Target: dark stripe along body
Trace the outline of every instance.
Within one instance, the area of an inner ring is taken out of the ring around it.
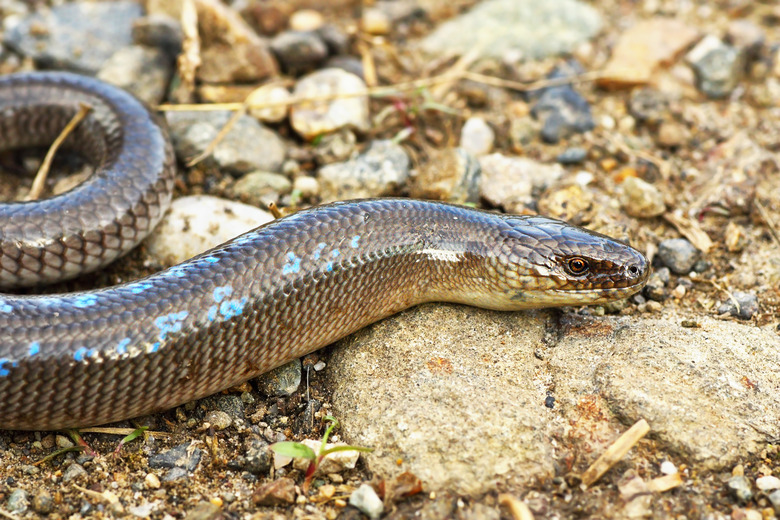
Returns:
[[[182,264],[140,280],[101,290],[48,296],[0,296],[0,427],[7,429],[53,429],[105,423],[162,410],[219,391],[328,344],[372,322],[416,304],[428,301],[451,301],[498,309],[514,309],[604,302],[625,297],[641,289],[649,275],[646,261],[640,253],[607,237],[544,217],[511,217],[439,203],[400,199],[380,199],[331,204],[300,212],[265,225]],[[587,273],[571,274],[571,258],[587,260]],[[113,141],[105,145],[109,157],[122,154]],[[125,169],[133,177],[148,157]],[[167,157],[166,144],[150,155]],[[124,132],[120,147],[136,134]],[[160,181],[155,187],[169,187],[169,181]]]

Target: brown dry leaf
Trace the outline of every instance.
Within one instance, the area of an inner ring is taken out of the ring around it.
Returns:
[[[709,252],[713,245],[712,241],[696,220],[684,216],[678,212],[668,212],[663,215],[664,219],[677,229],[677,231],[691,242],[694,246],[705,254]]]

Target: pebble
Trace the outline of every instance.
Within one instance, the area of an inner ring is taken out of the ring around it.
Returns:
[[[188,442],[179,445],[163,452],[152,455],[148,459],[148,463],[149,467],[158,469],[161,468],[179,468],[189,472],[195,471],[201,459],[203,452],[198,448],[193,446]]]
[[[248,113],[260,121],[270,123],[278,123],[286,119],[289,109],[289,105],[279,103],[287,103],[292,97],[288,89],[280,85],[269,84],[259,87],[251,92],[246,99],[246,103],[250,106]],[[262,107],[260,105],[272,105]],[[251,105],[258,105],[254,107]]]
[[[665,212],[666,208],[663,195],[655,186],[637,177],[629,176],[621,184],[620,202],[626,213],[632,216],[640,218],[649,218],[661,215]]]
[[[743,503],[751,500],[753,496],[753,492],[749,480],[743,475],[738,475],[730,478],[727,483],[727,487],[731,493],[738,501]]]
[[[780,489],[780,478],[770,475],[759,477],[756,481],[756,486],[759,490],[763,491],[767,491],[771,490]]]
[[[359,198],[378,197],[392,195],[401,187],[405,185],[410,175],[410,159],[402,147],[388,140],[378,140],[372,142],[364,152],[355,158],[348,161],[330,164],[322,167],[318,172],[318,177],[321,188],[321,195],[323,202]]]
[[[232,469],[236,470],[245,471],[255,475],[267,475],[271,469],[273,458],[273,452],[269,450],[267,442],[256,437],[249,437],[244,444],[244,450],[242,455],[228,462],[228,466]]]
[[[678,473],[678,469],[673,462],[666,460],[661,463],[660,468],[660,472],[664,475],[670,475]]]
[[[747,293],[739,291],[732,292],[733,298],[738,302],[738,309],[731,297],[727,299],[718,307],[718,313],[723,314],[727,313],[742,320],[749,320],[758,312],[759,308],[758,300],[756,295],[752,293]]]
[[[577,147],[570,147],[572,148],[567,148],[562,152],[556,156],[556,161],[560,163],[565,165],[578,164],[584,162],[587,157],[587,150],[583,148]]]
[[[232,418],[226,413],[222,411],[218,410],[212,410],[206,413],[203,421],[208,423],[217,431],[221,431],[226,429],[231,426],[232,422]]]
[[[721,99],[729,96],[739,83],[744,69],[744,55],[737,49],[724,43],[715,36],[710,35],[701,40],[687,55],[687,59],[696,74],[697,88],[711,99]]]
[[[352,450],[332,452],[323,458],[314,475],[325,475],[333,473],[340,473],[346,470],[354,469],[359,458],[360,452]],[[322,443],[320,440],[312,439],[305,439],[300,442],[312,449],[315,453],[319,453]],[[305,471],[308,466],[308,460],[297,458],[293,460],[293,467],[301,471]],[[325,448],[330,449],[334,447],[346,445],[345,443],[328,443]]]
[[[539,213],[555,218],[575,223],[579,222],[581,217],[593,204],[593,192],[579,184],[569,184],[561,188],[548,190],[543,193],[538,200]]]
[[[748,239],[744,228],[733,221],[729,221],[724,232],[724,244],[729,252],[734,253],[741,251],[748,244]]]
[[[281,478],[266,484],[262,485],[256,489],[252,496],[252,500],[256,505],[263,506],[272,506],[294,504],[296,496],[295,487],[295,482],[289,478]]]
[[[217,0],[197,0],[196,4],[198,19],[198,26],[201,45],[200,55],[201,63],[196,72],[198,80],[207,83],[246,83],[255,82],[278,74],[278,65],[266,41],[258,36],[254,31],[243,19],[236,10]]]
[[[388,15],[382,10],[375,7],[364,7],[361,20],[361,28],[369,34],[376,35],[385,35],[389,34],[392,28],[392,23]]]
[[[485,155],[491,152],[493,148],[495,140],[495,133],[483,118],[475,117],[471,117],[466,120],[461,130],[460,143],[460,147],[474,156],[480,156]]]
[[[259,376],[256,380],[258,387],[262,393],[268,396],[283,396],[290,395],[296,391],[300,385],[302,377],[302,368],[300,359],[296,359]]]
[[[55,440],[56,444],[59,449],[68,449],[73,447],[74,443],[67,436],[63,435],[56,435]]]
[[[250,115],[243,115],[236,122],[207,158],[203,160],[204,165],[234,174],[247,173],[254,170],[279,171],[286,154],[286,145],[276,133],[266,128]],[[198,112],[179,112],[169,111],[166,115],[177,156],[185,161],[199,155],[205,151],[231,117],[232,113],[224,111]]]
[[[30,57],[41,68],[70,70],[93,76],[116,51],[132,43],[132,24],[143,15],[142,6],[137,2],[125,1],[110,2],[79,2],[67,3],[48,9],[37,10],[4,33],[4,43],[23,56]]]
[[[649,87],[633,89],[628,102],[628,110],[632,117],[641,123],[656,126],[669,117],[669,99],[663,92]]]
[[[293,95],[298,99],[317,98],[325,96],[339,96],[355,94],[353,97],[298,104],[291,108],[291,123],[295,131],[307,140],[311,140],[318,136],[343,128],[353,128],[362,132],[367,131],[370,125],[368,100],[365,82],[357,76],[336,67],[319,70],[301,78],[296,84]]]
[[[558,0],[551,2],[532,0],[487,0],[478,4],[463,14],[441,24],[421,42],[422,49],[432,54],[457,54],[476,53],[478,57],[502,58],[509,52],[522,55],[530,61],[570,52],[599,32],[602,25],[602,20],[597,10],[585,3],[577,0]]]
[[[161,485],[159,478],[153,473],[147,473],[144,479],[145,486],[149,489],[159,489]]]
[[[162,50],[139,45],[135,45],[121,48],[105,62],[97,74],[97,78],[129,91],[149,105],[156,105],[162,102],[166,94],[168,85],[173,69],[173,59]]]
[[[656,141],[659,146],[667,148],[672,148],[679,147],[685,144],[688,138],[688,131],[685,126],[675,121],[663,121],[659,127],[657,132]]]
[[[320,192],[320,186],[319,182],[316,178],[304,175],[295,178],[293,182],[293,191],[299,193],[304,198],[313,198],[318,196]]]
[[[270,44],[272,50],[279,61],[283,70],[290,75],[298,75],[315,70],[328,59],[328,48],[317,32],[313,31],[286,31],[274,37]]]
[[[74,463],[68,466],[63,473],[63,482],[70,482],[82,478],[86,478],[88,475],[87,471],[80,464]]]
[[[226,517],[225,516],[219,505],[205,501],[201,501],[193,508],[186,513],[185,520],[215,520]]]
[[[233,192],[243,201],[256,206],[267,206],[271,203],[276,203],[280,201],[281,196],[291,192],[292,188],[292,183],[288,178],[280,174],[262,171],[256,171],[247,174],[237,180],[233,187]]]
[[[289,25],[291,30],[296,31],[313,31],[319,29],[324,25],[325,21],[323,16],[320,12],[313,9],[301,9],[292,14],[289,19]]]
[[[493,205],[501,207],[511,213],[519,213],[534,202],[533,195],[534,190],[541,190],[545,189],[563,175],[565,171],[559,164],[546,164],[524,157],[512,157],[496,153],[479,158],[482,169],[480,188],[480,196]]]
[[[583,133],[593,129],[595,125],[590,106],[586,99],[581,95],[570,85],[563,85],[559,86],[547,87],[533,94],[539,96],[530,113],[542,123],[541,135],[544,141],[550,143],[557,143],[563,138],[575,133]],[[565,64],[557,67],[546,77],[550,79],[563,78],[582,73],[583,69],[576,61],[571,60]]]
[[[15,489],[8,497],[6,504],[8,511],[12,513],[22,514],[26,512],[29,506],[29,494],[24,489]]]
[[[316,161],[319,165],[323,165],[346,160],[352,156],[357,150],[357,138],[354,132],[348,129],[344,128],[333,133],[324,135],[318,141],[312,150]]]
[[[147,253],[163,265],[173,266],[274,219],[271,214],[249,205],[205,195],[197,195],[174,199],[170,209],[161,222],[146,241]]]
[[[338,26],[333,24],[325,24],[317,30],[318,33],[327,46],[331,56],[336,57],[348,54],[350,50],[351,41],[351,37]],[[353,57],[356,61],[360,62],[360,60]]]
[[[662,264],[668,267],[674,273],[680,275],[687,275],[693,268],[700,258],[701,254],[687,239],[681,238],[676,239],[668,239],[661,242],[658,247],[658,257]]]
[[[53,511],[54,507],[54,500],[51,494],[46,490],[39,490],[33,498],[31,504],[33,511],[39,514],[47,515]]]
[[[359,488],[352,493],[349,499],[349,505],[353,506],[372,519],[378,519],[383,512],[384,508],[383,502],[378,496],[375,490],[368,483],[363,483]]]
[[[780,490],[776,490],[767,495],[773,507],[776,514],[780,514]]]
[[[438,150],[432,151],[428,160],[418,168],[417,174],[412,180],[410,188],[410,195],[415,198],[450,201],[457,204],[472,203],[478,203],[480,195],[480,182],[482,169],[478,160],[469,152],[461,148],[445,148]]]
[[[668,267],[662,267],[653,270],[643,292],[650,299],[661,302],[666,300],[668,297],[668,292],[666,287],[670,280],[670,271]]]
[[[183,479],[187,479],[189,476],[188,472],[185,468],[176,467],[169,469],[167,473],[163,477],[163,482],[172,482],[176,480]]]

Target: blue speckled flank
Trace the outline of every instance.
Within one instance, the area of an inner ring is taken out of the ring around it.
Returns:
[[[116,348],[116,352],[121,355],[127,353],[127,347],[130,343],[131,342],[130,338],[124,338],[117,344]]]
[[[340,253],[338,249],[334,249],[331,253],[331,255],[333,258],[337,258],[340,254]]]
[[[175,312],[156,318],[154,323],[160,330],[158,337],[160,340],[164,340],[169,333],[177,333],[181,331],[184,319],[189,315],[188,311]],[[156,347],[152,350],[155,351]]]
[[[75,351],[73,356],[75,361],[82,362],[85,358],[95,355],[95,349],[88,349],[85,347],[81,347]]]
[[[83,294],[75,297],[73,305],[78,308],[84,308],[92,306],[97,303],[97,296],[93,294]]]
[[[317,247],[314,252],[313,255],[314,260],[319,260],[321,255],[321,253],[327,245],[327,244],[323,242],[319,242],[321,243],[318,243]]]
[[[28,356],[34,356],[38,354],[40,350],[40,346],[39,342],[31,342],[28,348]]]
[[[4,377],[9,375],[10,369],[15,367],[19,364],[17,362],[13,362],[6,358],[0,358],[0,377]]]
[[[351,241],[351,247],[356,249],[357,248],[359,247],[359,241],[361,237],[360,235],[354,235]]]
[[[180,278],[186,276],[186,269],[183,265],[180,265],[169,268],[167,271],[163,271],[164,276],[170,276]]]
[[[139,294],[152,287],[152,285],[153,284],[140,282],[140,283],[131,284],[130,289],[133,294]]]
[[[6,303],[0,303],[0,312],[6,313],[10,313],[13,311],[13,307],[10,304]]]
[[[225,319],[229,319],[242,314],[248,300],[247,296],[240,299],[225,300],[225,298],[232,294],[232,286],[221,286],[214,289],[213,294],[214,299],[217,304],[210,307],[207,316],[208,322],[213,322],[219,316]]]
[[[301,259],[291,252],[288,252],[287,255],[288,262],[283,266],[282,270],[282,274],[285,275],[294,273],[298,273],[300,271]]]

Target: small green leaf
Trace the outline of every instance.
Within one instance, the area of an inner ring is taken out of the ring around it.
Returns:
[[[372,448],[363,447],[355,446],[335,446],[328,449],[324,450],[320,452],[320,456],[325,456],[331,453],[335,452],[348,451],[369,452],[373,452],[375,450]]]
[[[301,458],[311,460],[316,460],[316,455],[312,449],[305,445],[295,442],[285,441],[283,442],[278,442],[271,445],[270,447],[274,452],[284,456],[295,458]]]

